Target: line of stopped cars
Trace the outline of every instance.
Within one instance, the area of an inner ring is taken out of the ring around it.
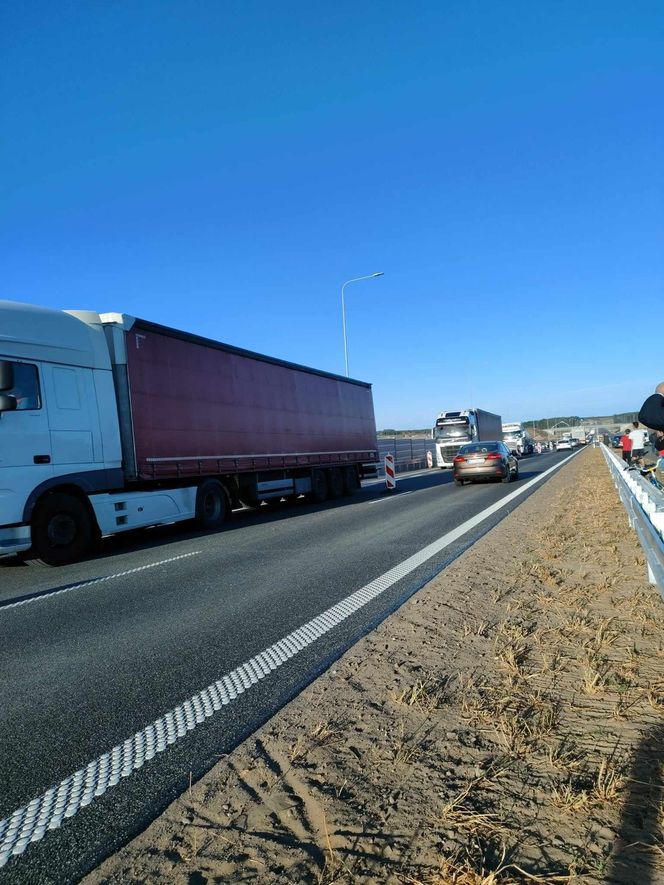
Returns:
[[[454,482],[459,486],[479,480],[497,480],[507,483],[519,479],[519,461],[505,443],[497,441],[489,441],[463,445],[459,451],[453,462]],[[557,451],[564,450],[570,450],[583,445],[587,442],[576,438],[564,438],[549,446]]]

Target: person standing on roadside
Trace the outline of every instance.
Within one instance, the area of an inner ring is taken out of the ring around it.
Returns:
[[[622,447],[622,459],[628,466],[631,464],[632,452],[632,441],[630,437],[630,431],[628,427],[624,432],[620,439],[620,443]]]
[[[645,430],[639,427],[639,421],[633,421],[633,428],[629,434],[632,443],[631,456],[632,461],[640,461],[643,457],[645,453],[647,434]]]

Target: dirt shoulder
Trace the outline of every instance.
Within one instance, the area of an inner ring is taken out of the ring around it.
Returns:
[[[84,880],[86,884],[139,882],[376,883],[486,885],[515,882],[664,883],[663,786],[664,749],[663,604],[656,590],[646,583],[644,561],[599,451],[587,449],[301,694],[172,805],[145,832]]]

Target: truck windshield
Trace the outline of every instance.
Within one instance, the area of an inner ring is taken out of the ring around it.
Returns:
[[[468,418],[460,418],[458,419],[450,419],[448,422],[443,419],[437,422],[434,432],[435,439],[447,439],[466,438],[468,435]]]
[[[15,397],[17,403],[16,410],[32,410],[41,408],[41,403],[37,367],[32,364],[13,362],[14,388],[3,392],[7,395]]]

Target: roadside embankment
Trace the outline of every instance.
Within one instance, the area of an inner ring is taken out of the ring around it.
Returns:
[[[136,882],[383,883],[486,885],[517,882],[664,883],[663,786],[664,751],[663,602],[646,581],[644,561],[599,451],[587,449],[324,674],[167,809],[145,832],[84,880],[87,884]]]

